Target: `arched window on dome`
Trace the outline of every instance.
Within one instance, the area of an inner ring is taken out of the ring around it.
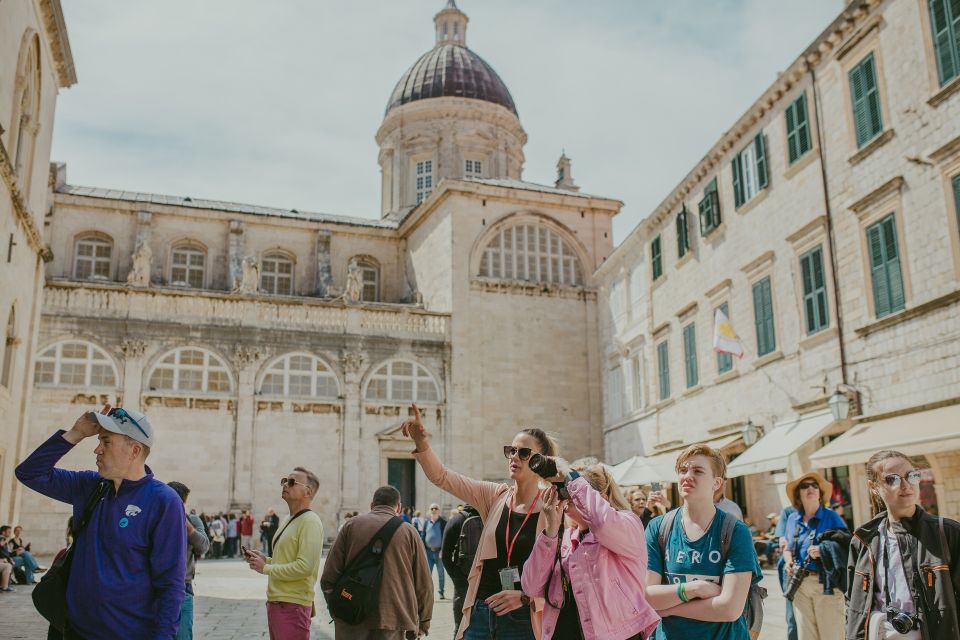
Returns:
[[[171,285],[196,288],[203,288],[205,283],[205,274],[206,252],[204,247],[195,242],[185,241],[174,245],[171,255],[170,281]]]
[[[369,401],[392,402],[423,402],[434,403],[439,401],[439,395],[438,386],[432,375],[421,365],[414,362],[400,360],[396,360],[381,365],[370,377],[367,383],[365,398]]]
[[[264,395],[335,399],[339,396],[339,386],[336,375],[326,363],[318,357],[308,353],[293,353],[282,356],[268,366],[261,382],[259,392]]]
[[[62,341],[48,347],[39,354],[36,361],[34,383],[39,386],[97,388],[116,388],[118,383],[118,375],[112,359],[103,349],[91,343],[82,341]]]
[[[260,286],[262,291],[272,294],[281,295],[293,295],[294,263],[293,259],[286,253],[275,251],[265,255],[261,262]]]
[[[480,277],[574,286],[583,286],[583,274],[579,259],[575,251],[557,232],[542,225],[531,223],[521,223],[501,229],[489,242],[483,251],[479,271]]]
[[[173,350],[164,356],[154,368],[149,377],[149,388],[154,391],[224,393],[231,391],[231,379],[229,369],[225,362],[215,354],[199,348],[186,347]]]

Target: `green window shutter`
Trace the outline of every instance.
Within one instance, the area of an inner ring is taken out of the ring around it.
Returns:
[[[956,0],[928,0],[928,6],[930,15],[940,86],[944,85],[960,73],[960,2]]]
[[[955,203],[956,212],[958,224],[958,227],[960,227],[960,175],[956,175],[952,180]]]
[[[695,387],[698,383],[698,372],[696,346],[696,339],[695,324],[691,323],[684,328],[684,356],[685,362],[686,384],[687,388]]]
[[[667,400],[670,396],[669,363],[668,354],[668,344],[666,340],[657,345],[658,370],[659,384],[659,400]]]
[[[773,323],[773,313],[770,278],[767,277],[753,285],[753,297],[755,317],[755,327],[757,338],[757,353],[759,357],[774,351],[776,341]]]
[[[738,208],[744,203],[744,199],[742,173],[742,159],[741,154],[737,153],[734,157],[731,163],[732,182],[734,193],[735,207]]]
[[[762,130],[755,138],[754,142],[756,155],[756,167],[758,183],[758,189],[761,190],[767,187],[769,181],[767,167],[767,162],[765,156],[765,140]]]
[[[725,353],[717,353],[717,360],[718,372],[721,374],[731,370],[733,364],[732,355]],[[729,318],[728,303],[723,303],[718,308]]]
[[[850,71],[849,76],[850,83],[857,144],[861,147],[881,132],[883,127],[880,109],[879,93],[877,88],[876,69],[872,53]]]
[[[685,205],[678,214],[676,220],[677,243],[678,249],[678,257],[683,258],[689,249],[688,223],[687,220],[687,211]]]
[[[892,213],[884,219],[867,229],[867,238],[876,317],[880,318],[905,308],[905,294],[899,255],[899,251],[895,219]]]
[[[788,160],[791,165],[812,148],[806,109],[806,94],[801,94],[794,102],[789,105],[785,111],[785,118],[787,130],[788,150]]]
[[[721,216],[719,200],[719,195],[717,189],[717,178],[715,177],[704,189],[703,198],[699,203],[699,212],[701,235],[706,236],[721,224]],[[736,161],[732,164],[737,165]]]
[[[884,251],[886,259],[886,268],[890,293],[890,313],[902,310],[905,306],[905,295],[899,256],[898,241],[894,216],[890,215],[882,222],[884,239]]]
[[[787,135],[788,157],[788,162],[791,164],[800,156],[798,143],[797,139],[798,135],[797,130],[796,103],[792,103],[786,108],[784,113]]]
[[[806,93],[800,95],[795,102],[796,108],[798,134],[799,156],[803,155],[812,148],[812,143],[809,123],[807,115]]]
[[[879,223],[867,229],[867,237],[875,312],[878,319],[890,314],[889,289],[885,269],[885,261],[881,228]]]
[[[657,280],[662,274],[661,236],[657,236],[651,243],[651,250],[652,270],[653,280]]]
[[[803,289],[803,296],[806,330],[808,335],[815,333],[829,326],[829,317],[828,312],[822,248],[818,246],[801,257],[801,269]]]

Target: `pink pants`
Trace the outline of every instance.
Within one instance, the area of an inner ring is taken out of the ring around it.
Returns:
[[[268,602],[267,607],[268,627],[271,640],[309,640],[312,608],[308,606],[285,602]]]

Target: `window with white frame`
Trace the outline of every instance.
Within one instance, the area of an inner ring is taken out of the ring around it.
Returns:
[[[337,398],[339,394],[339,387],[336,376],[326,363],[315,355],[299,353],[286,355],[273,362],[267,369],[261,383],[259,392],[264,395],[293,396],[316,398]]]
[[[642,370],[642,362],[641,355],[638,353],[630,359],[631,373],[631,390],[632,410],[636,411],[643,407]]]
[[[642,259],[638,259],[633,265],[630,272],[629,300],[628,302],[634,320],[636,320],[638,311],[639,311],[643,295],[643,269],[644,263]]]
[[[481,277],[538,282],[562,285],[583,286],[583,277],[579,259],[569,244],[557,232],[537,224],[518,224],[503,229],[488,243],[481,258],[479,273]]]
[[[87,235],[78,239],[75,246],[74,277],[78,279],[97,279],[106,280],[110,278],[112,259],[112,240],[98,235]]]
[[[765,138],[762,130],[754,139],[733,158],[731,165],[735,202],[735,207],[739,207],[750,200],[761,190],[768,186],[768,173],[765,146]]]
[[[626,315],[626,306],[624,298],[624,284],[623,280],[616,280],[611,284],[609,296],[609,305],[611,316],[617,328],[621,327]]]
[[[482,161],[473,159],[465,159],[464,177],[468,179],[474,178],[478,179],[483,177],[482,172]]]
[[[170,283],[174,285],[203,288],[204,283],[206,252],[203,248],[197,245],[188,243],[177,246],[172,250]]]
[[[292,259],[281,253],[269,253],[262,259],[260,284],[261,290],[267,293],[281,295],[293,295],[293,280],[294,264]]]
[[[622,369],[619,365],[610,369],[608,381],[608,421],[616,421],[624,415],[624,390]]]
[[[16,357],[16,348],[19,342],[17,335],[16,312],[15,306],[9,311],[4,342],[2,346],[2,363],[0,363],[0,385],[10,389],[13,372],[13,368]]]
[[[359,261],[357,264],[361,273],[362,283],[361,300],[367,302],[378,302],[380,299],[379,274],[379,267],[375,264],[369,261]]]
[[[205,350],[187,347],[174,350],[163,357],[153,370],[149,379],[149,389],[157,391],[215,393],[229,392],[231,388],[230,374],[227,366],[219,357]]]
[[[371,375],[366,388],[365,398],[370,401],[417,402],[439,402],[439,394],[437,384],[431,374],[421,365],[407,361],[392,361],[381,366]]]
[[[419,204],[429,195],[433,188],[433,161],[428,159],[416,161],[415,166],[415,181],[416,203]]]
[[[52,345],[41,352],[36,361],[34,381],[37,385],[52,386],[113,388],[117,386],[117,374],[111,359],[104,350],[90,343],[79,341],[64,341]]]

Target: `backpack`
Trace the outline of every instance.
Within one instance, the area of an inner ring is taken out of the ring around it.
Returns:
[[[484,524],[478,512],[472,509],[464,510],[466,517],[461,526],[460,533],[451,553],[451,562],[461,570],[464,575],[469,575],[477,552]]]
[[[760,631],[763,621],[763,601],[767,596],[767,590],[758,584],[751,583],[744,609],[744,614],[751,637],[755,637]],[[719,509],[717,514],[723,518],[721,525],[721,565],[725,563],[728,555],[733,533],[737,523],[737,518]],[[658,533],[658,539],[664,564],[664,569],[666,568],[666,557],[667,541],[671,532],[680,508],[671,511],[663,516]],[[664,570],[664,581],[666,579]]]
[[[404,522],[399,516],[395,516],[380,528],[370,541],[347,565],[343,572],[336,581],[327,597],[327,604],[331,617],[348,624],[355,625],[361,623],[371,611],[375,611],[378,605],[379,588],[383,573],[384,554],[394,534]]]

